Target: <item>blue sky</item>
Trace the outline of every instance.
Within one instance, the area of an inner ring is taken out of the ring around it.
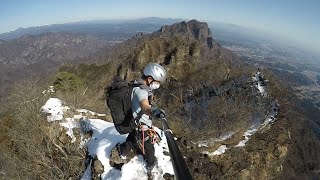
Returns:
[[[196,19],[204,21],[213,21],[230,23],[253,28],[289,38],[293,41],[298,41],[307,45],[316,50],[320,51],[320,0],[28,0],[0,0],[0,33],[6,32],[17,29],[19,27],[27,27],[41,25],[67,22],[81,20],[106,19],[120,19],[150,17],[166,17],[192,19]]]

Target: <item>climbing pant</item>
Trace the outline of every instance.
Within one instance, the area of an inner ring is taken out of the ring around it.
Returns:
[[[132,148],[137,154],[143,154],[144,157],[146,161],[147,165],[147,167],[151,167],[155,166],[156,162],[156,158],[154,155],[155,151],[154,146],[152,143],[151,138],[150,138],[142,143],[143,136],[144,137],[148,137],[148,131],[143,131],[135,130],[131,132],[130,132],[125,142],[120,145],[121,154],[123,155],[127,155],[130,151]],[[142,146],[143,144],[144,154],[142,152]]]

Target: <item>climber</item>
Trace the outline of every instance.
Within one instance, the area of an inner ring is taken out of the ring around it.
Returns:
[[[153,118],[158,118],[166,116],[165,111],[164,111],[152,105],[151,100],[153,96],[153,91],[159,88],[161,83],[165,82],[166,76],[166,72],[164,68],[160,65],[155,63],[150,63],[144,68],[143,72],[142,77],[134,81],[134,86],[132,90],[131,99],[131,106],[133,118],[137,127],[129,133],[125,142],[121,144],[117,144],[116,148],[113,149],[111,153],[111,158],[118,157],[118,159],[113,159],[114,162],[119,163],[126,163],[126,156],[130,151],[132,149],[139,153],[142,153],[146,162],[146,167],[148,175],[150,174],[155,165],[157,165],[157,160],[154,154],[155,152],[153,145],[157,139],[157,133],[153,130],[152,121]]]

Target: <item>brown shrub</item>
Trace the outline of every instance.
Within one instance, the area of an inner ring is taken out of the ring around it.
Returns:
[[[67,157],[61,152],[53,142],[57,135],[59,125],[52,123],[48,123],[43,115],[40,111],[41,106],[44,104],[48,97],[44,97],[41,93],[44,87],[36,81],[30,80],[25,80],[25,81],[18,83],[15,87],[11,97],[11,111],[7,112],[7,115],[0,120],[5,123],[1,124],[1,134],[6,140],[1,140],[1,145],[3,153],[6,157],[10,157],[10,163],[6,164],[6,169],[10,169],[13,173],[11,173],[14,179],[67,179],[71,177],[78,179],[84,169],[83,165],[84,159],[84,153],[80,151],[76,145],[68,146]]]
[[[242,131],[248,127],[253,115],[253,112],[259,107],[255,107],[255,98],[252,94],[250,88],[244,89],[239,92],[229,92],[232,94],[224,93],[213,97],[209,96],[209,92],[212,87],[220,87],[231,83],[240,77],[249,78],[250,76],[250,68],[238,67],[227,62],[219,61],[217,63],[208,65],[203,67],[191,66],[191,68],[186,67],[187,71],[185,71],[183,76],[178,76],[168,81],[158,93],[157,97],[159,98],[157,102],[158,105],[167,111],[170,125],[178,133],[188,131],[186,134],[192,139],[207,137],[217,137],[226,132],[237,132]],[[170,70],[173,75],[179,74],[182,69]],[[191,101],[193,105],[191,109],[187,108],[186,104]],[[244,86],[250,86],[247,84],[241,84]]]

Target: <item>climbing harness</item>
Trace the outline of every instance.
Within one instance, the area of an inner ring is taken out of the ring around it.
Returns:
[[[141,131],[142,135],[142,140],[140,144],[141,144],[142,153],[145,155],[144,143],[150,139],[151,143],[154,144],[160,141],[160,139],[158,133],[154,130],[154,126],[153,125],[150,129],[147,125],[140,125],[139,131]]]

